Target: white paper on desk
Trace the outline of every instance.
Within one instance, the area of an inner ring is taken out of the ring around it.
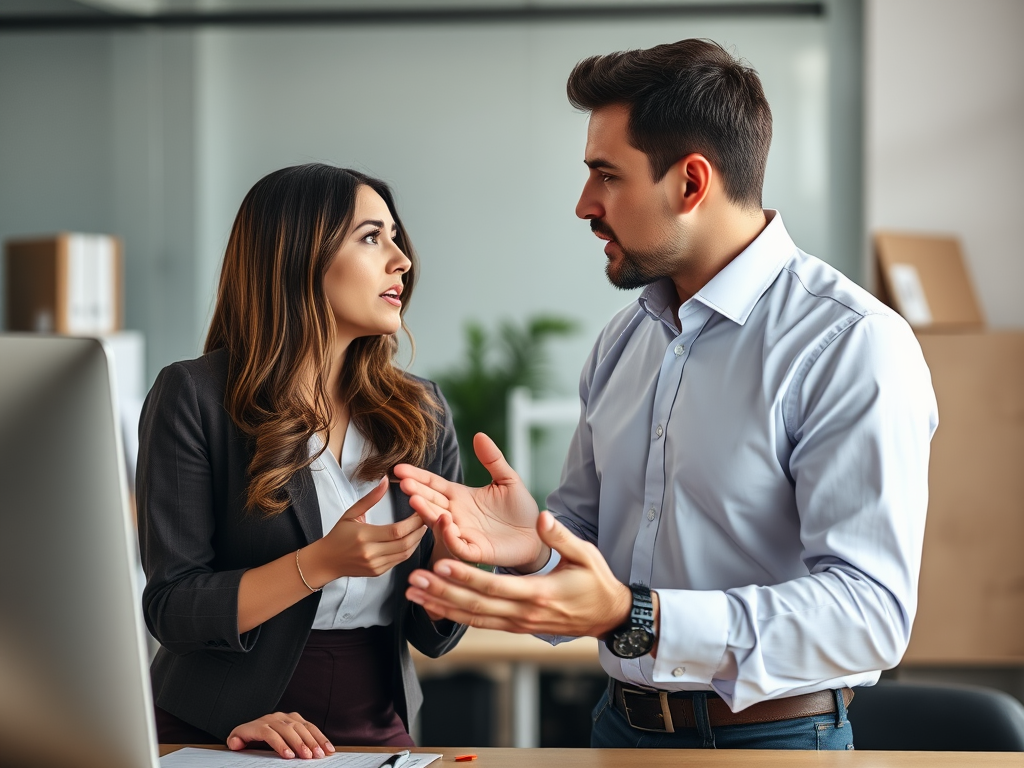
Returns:
[[[255,766],[290,765],[288,766],[307,765],[311,768],[378,768],[392,753],[351,753],[339,752],[321,759],[283,762],[277,754],[265,751],[236,752],[195,748],[184,748],[160,758],[160,768],[251,768]],[[430,753],[411,753],[408,760],[402,764],[402,768],[422,768],[441,758],[442,754]]]

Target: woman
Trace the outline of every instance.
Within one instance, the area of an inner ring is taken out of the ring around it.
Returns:
[[[403,597],[409,571],[448,555],[409,507],[406,497],[382,479],[398,462],[411,462],[453,479],[462,477],[450,413],[436,385],[402,373],[392,364],[415,276],[415,258],[387,185],[357,172],[314,164],[283,169],[260,179],[242,202],[227,247],[213,320],[202,357],[169,365],[160,374],[145,404],[140,432],[138,491],[141,551],[148,580],[143,599],[147,625],[161,645],[151,668],[159,738],[162,743],[221,743],[235,749],[263,740],[284,757],[320,757],[334,751],[332,744],[410,745],[409,728],[422,699],[407,644],[435,657],[454,647],[465,628],[430,616]]]

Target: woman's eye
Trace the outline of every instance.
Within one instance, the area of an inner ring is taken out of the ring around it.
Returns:
[[[367,234],[362,240],[368,244],[377,245],[381,232],[378,230]]]

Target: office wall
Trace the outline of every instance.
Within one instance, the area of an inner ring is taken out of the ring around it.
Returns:
[[[459,359],[463,322],[555,312],[578,319],[584,329],[576,339],[558,345],[560,388],[570,392],[592,340],[609,316],[634,296],[611,289],[604,276],[601,245],[572,211],[585,175],[582,157],[587,117],[570,108],[564,96],[565,78],[575,62],[591,53],[644,46],[688,36],[709,36],[731,45],[760,69],[776,114],[776,136],[767,183],[766,204],[780,206],[797,239],[808,249],[829,258],[829,155],[826,48],[820,19],[728,21],[702,19],[628,23],[529,24],[377,27],[351,30],[233,30],[204,32],[199,38],[200,244],[200,268],[213,281],[235,209],[248,187],[266,172],[293,163],[320,160],[359,168],[391,181],[423,262],[422,281],[408,316],[419,346],[414,370],[427,375]],[[211,293],[198,301],[209,308]]]
[[[195,181],[192,32],[137,31],[124,33],[63,31],[51,33],[0,33],[0,240],[63,231],[108,232],[122,236],[125,247],[125,314],[127,326],[145,331],[150,355],[148,386],[159,367],[170,361],[194,355],[202,328],[193,311],[196,302],[194,225]]]
[[[1014,0],[869,0],[866,6],[866,216],[869,229],[893,229],[953,233],[962,240],[984,311],[993,326],[1024,327],[1024,303],[1019,295],[1024,282],[1024,263],[1020,234],[1020,211],[1024,209],[1024,77],[1024,50],[1019,39],[1024,26],[1024,3]]]
[[[196,102],[196,32],[147,30],[110,33],[111,77],[114,92],[111,131],[116,149],[113,160],[113,230],[125,239],[125,313],[127,326],[145,331],[148,351],[147,387],[161,367],[174,360],[193,357],[198,353],[205,321],[197,303],[209,295],[209,286],[197,276],[197,218],[198,194]]]
[[[585,55],[693,36],[711,37],[725,44],[760,70],[775,116],[775,137],[766,181],[765,204],[781,209],[798,243],[859,279],[859,19],[859,0],[834,0],[826,16],[777,18],[703,15],[631,22],[613,21],[299,27],[0,34],[0,237],[61,229],[113,231],[126,239],[126,322],[148,336],[148,381],[168,361],[197,354],[211,309],[219,263],[233,215],[244,193],[262,174],[287,164],[317,160],[354,166],[392,181],[423,262],[423,279],[409,316],[419,347],[413,370],[428,375],[454,363],[461,353],[461,328],[468,319],[522,318],[544,310],[579,319],[581,334],[555,346],[555,389],[570,393],[593,338],[610,314],[633,298],[605,283],[601,247],[572,212],[584,177],[582,159],[586,120],[564,101],[564,79],[574,63]]]
[[[0,239],[69,230],[109,232],[113,224],[111,110],[113,91],[110,73],[111,47],[106,36],[75,33],[0,34]]]

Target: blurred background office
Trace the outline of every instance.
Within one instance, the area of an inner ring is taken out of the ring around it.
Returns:
[[[537,316],[562,318],[576,331],[552,334],[545,342],[550,365],[535,385],[539,395],[571,399],[592,340],[611,314],[634,298],[607,284],[600,245],[572,212],[585,176],[582,158],[587,119],[565,101],[565,79],[575,62],[589,55],[695,37],[713,38],[756,67],[775,115],[763,203],[781,211],[796,242],[865,286],[875,287],[871,234],[882,229],[950,233],[959,237],[989,326],[1024,328],[1024,266],[1017,227],[1024,200],[1024,45],[1024,4],[1014,0],[797,0],[793,2],[566,0],[0,0],[0,241],[67,231],[113,233],[123,242],[123,324],[145,338],[144,389],[166,363],[199,354],[212,308],[220,260],[242,195],[265,173],[287,165],[317,160],[357,168],[390,181],[422,262],[421,281],[407,318],[417,342],[410,369],[423,376],[455,377],[468,366],[464,330],[470,322],[483,328],[483,354],[501,356],[500,320],[524,329]],[[466,657],[470,669],[488,667],[498,689],[520,697],[487,699],[490,742],[573,743],[571,705],[585,712],[595,661],[560,659],[561,675],[538,675],[545,660],[509,648],[498,661]],[[1024,697],[1024,636],[997,651],[926,656],[897,675],[981,681]],[[532,478],[538,496],[555,484],[569,428],[562,425],[534,444]],[[999,604],[1002,633],[1024,630],[1024,573]],[[552,727],[520,710],[542,693]],[[1018,522],[1008,533],[1024,545],[1024,530]]]

